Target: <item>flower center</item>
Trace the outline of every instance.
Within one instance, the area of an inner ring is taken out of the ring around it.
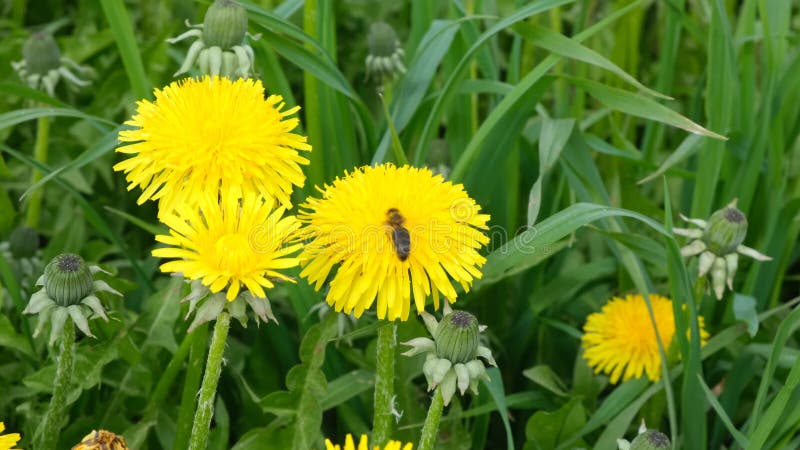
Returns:
[[[76,255],[71,254],[67,254],[58,259],[58,269],[62,272],[74,272],[78,271],[81,261]]]
[[[217,258],[220,269],[235,272],[240,272],[242,267],[248,264],[253,258],[253,252],[251,248],[250,243],[246,235],[242,233],[229,233],[221,236],[215,243],[214,249],[217,254]]]

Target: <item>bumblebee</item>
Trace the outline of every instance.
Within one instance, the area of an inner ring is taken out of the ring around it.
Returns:
[[[387,212],[387,223],[392,229],[392,238],[395,250],[399,259],[404,262],[408,257],[410,252],[410,232],[403,226],[405,219],[396,208],[390,208]]]

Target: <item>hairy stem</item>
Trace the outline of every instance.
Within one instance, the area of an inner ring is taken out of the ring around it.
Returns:
[[[64,416],[66,407],[66,401],[74,369],[75,349],[75,334],[74,325],[71,319],[66,319],[61,338],[60,351],[58,358],[53,394],[47,411],[41,425],[41,433],[37,435],[39,442],[34,448],[45,450],[55,450]]]
[[[420,441],[418,446],[418,450],[432,450],[437,440],[438,436],[439,425],[443,409],[443,396],[441,390],[441,386],[437,386],[426,417],[422,431]]]
[[[189,446],[189,450],[206,450],[210,424],[213,413],[215,396],[221,372],[221,368],[230,322],[230,314],[226,311],[222,311],[217,318],[212,337],[204,375],[199,394],[198,405],[195,414]]]
[[[392,432],[394,385],[395,359],[395,344],[396,325],[393,321],[382,325],[378,330],[376,369],[376,376],[374,398],[373,432],[372,441],[374,445],[384,446],[389,440]]]

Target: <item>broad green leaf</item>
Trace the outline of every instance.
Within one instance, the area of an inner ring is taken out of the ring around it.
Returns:
[[[742,294],[736,293],[734,295],[732,307],[735,319],[737,320],[746,323],[748,333],[752,339],[757,334],[759,327],[757,305],[756,299],[754,297]]]
[[[574,1],[575,0],[542,0],[524,6],[491,27],[479,37],[477,41],[473,43],[451,73],[430,111],[420,138],[420,144],[414,158],[414,165],[419,166],[423,164],[427,157],[428,144],[437,128],[439,123],[439,119],[445,106],[456,92],[457,83],[464,75],[472,58],[483,45],[496,35],[515,23],[537,14]],[[526,92],[539,78],[535,77],[518,90]],[[511,102],[512,93],[504,98]]]
[[[527,229],[510,241],[488,255],[480,285],[489,284],[523,271],[540,262],[543,253],[552,254],[551,247],[558,241],[581,227],[597,220],[609,217],[627,217],[634,218],[648,225],[656,231],[667,236],[671,236],[659,223],[644,215],[628,210],[587,203],[577,203],[544,220],[535,226]]]
[[[327,410],[336,407],[352,398],[357,396],[373,387],[375,379],[375,374],[371,371],[362,369],[358,369],[347,373],[334,380],[328,382],[326,391],[320,400],[320,404],[323,410]]]
[[[593,97],[610,108],[618,110],[624,113],[660,122],[683,129],[691,133],[707,136],[726,141],[727,138],[704,128],[682,115],[662,105],[648,97],[628,91],[608,86],[588,79],[566,76],[567,80],[584,89]]]
[[[603,68],[615,74],[634,87],[648,94],[656,97],[670,99],[671,97],[662,94],[647,87],[616,65],[598,53],[582,45],[575,40],[532,23],[519,23],[513,27],[516,32],[534,44],[558,55],[584,62]]]
[[[508,412],[506,402],[506,395],[501,373],[496,367],[490,367],[485,371],[489,377],[489,381],[482,380],[482,384],[486,387],[495,403],[505,428],[506,434],[507,446],[508,450],[512,450],[515,448],[511,426],[508,417]]]
[[[736,440],[737,444],[743,448],[746,448],[748,444],[747,438],[734,426],[730,418],[720,403],[716,396],[706,384],[705,382],[699,374],[697,374],[699,384],[703,389],[707,400],[720,418],[730,434]]]
[[[642,184],[659,177],[672,167],[693,155],[697,149],[697,144],[701,141],[702,136],[695,134],[691,134],[684,139],[675,151],[670,154],[655,172],[640,180],[637,184]]]
[[[114,36],[124,66],[134,93],[139,99],[147,99],[152,97],[152,85],[148,78],[144,68],[139,48],[138,40],[134,33],[133,23],[123,0],[99,0]]]
[[[527,441],[523,450],[549,450],[555,448],[580,429],[586,422],[586,414],[580,399],[573,399],[554,412],[540,411],[533,414],[527,423],[525,432]],[[575,445],[579,447],[587,445],[579,440]]]
[[[548,365],[538,365],[524,371],[523,370],[523,375],[535,383],[554,393],[559,396],[566,397],[569,395],[563,382],[553,370]]]
[[[32,350],[29,342],[26,337],[21,334],[17,333],[9,319],[9,318],[4,315],[0,315],[0,346],[9,349],[17,350],[29,356],[35,356]]]
[[[42,108],[36,108],[20,109],[0,114],[0,129],[11,127],[20,123],[43,117],[71,117],[89,120],[101,126],[105,129],[106,125],[116,126],[116,124],[106,119],[95,116],[89,115],[77,110],[69,108],[56,108],[44,107]]]
[[[127,126],[122,125],[117,127],[107,133],[79,156],[63,166],[58,168],[47,174],[38,181],[26,189],[21,198],[25,197],[32,192],[52,179],[73,170],[76,170],[93,162],[102,156],[114,150],[118,143],[117,138],[119,131]]]
[[[555,119],[543,118],[539,141],[539,175],[529,193],[527,216],[527,223],[528,227],[533,226],[536,222],[541,206],[542,200],[542,186],[546,176],[554,166],[571,134],[575,123],[574,119]]]

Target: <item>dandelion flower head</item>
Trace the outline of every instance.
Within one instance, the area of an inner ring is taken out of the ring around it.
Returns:
[[[0,422],[0,450],[13,450],[13,448],[18,442],[21,438],[18,433],[6,434],[2,434],[5,430],[5,426],[3,422]]]
[[[160,201],[159,214],[168,212],[181,203],[194,203],[197,195],[203,193],[213,196],[223,191],[243,192],[252,191],[277,200],[289,208],[292,186],[303,186],[305,178],[300,166],[310,162],[300,153],[311,150],[304,137],[291,132],[299,123],[298,118],[287,118],[300,109],[296,107],[281,111],[285,104],[280,96],[272,95],[264,99],[264,87],[259,80],[206,77],[202,79],[189,78],[172,83],[163,89],[155,91],[155,101],[139,100],[136,113],[126,124],[135,128],[119,132],[119,140],[131,144],[118,147],[116,151],[133,156],[113,166],[114,170],[125,172],[129,190],[138,187],[142,189],[138,204],[150,199]]]
[[[263,288],[274,288],[273,278],[291,281],[280,270],[298,266],[298,258],[291,256],[302,247],[299,243],[285,244],[301,224],[292,216],[284,217],[285,207],[273,208],[274,202],[253,193],[246,193],[241,200],[234,195],[224,195],[219,202],[209,196],[203,197],[197,207],[180,205],[172,212],[164,215],[161,219],[170,229],[169,235],[157,235],[156,240],[169,246],[153,250],[153,256],[174,259],[161,265],[160,269],[166,273],[178,272],[188,279],[199,280],[215,294],[227,287],[226,299],[234,301],[243,285],[255,296],[261,298],[267,297]]]
[[[655,333],[643,295],[635,294],[621,298],[615,297],[604,306],[600,312],[589,315],[585,324],[582,342],[584,357],[597,374],[602,372],[610,376],[610,382],[615,385],[622,377],[622,381],[641,377],[644,373],[652,381],[659,381],[661,374],[661,360]],[[666,352],[672,340],[675,332],[675,326],[672,302],[669,298],[651,294],[650,299],[659,335]],[[699,317],[701,343],[704,344],[709,335],[705,330],[703,318]]]
[[[300,234],[307,240],[300,258],[304,268],[301,273],[319,290],[333,272],[326,301],[337,310],[359,316],[377,301],[376,310],[379,319],[408,319],[412,297],[418,312],[424,311],[428,296],[432,297],[434,308],[438,309],[440,295],[452,303],[456,299],[455,281],[467,292],[473,280],[481,277],[480,268],[486,260],[477,251],[490,240],[485,233],[489,216],[480,212],[480,207],[467,195],[462,185],[449,182],[427,169],[386,165],[359,168],[321,189],[322,198],[310,198],[302,205],[299,217],[306,225]]]
[[[354,440],[351,434],[347,434],[346,437],[344,446],[336,445],[332,443],[328,438],[325,441],[326,450],[381,450],[380,446],[374,446],[370,448],[368,443],[368,439],[366,435],[361,435],[358,446],[356,447]],[[381,449],[384,450],[412,450],[413,446],[411,443],[403,444],[398,441],[390,441]]]

